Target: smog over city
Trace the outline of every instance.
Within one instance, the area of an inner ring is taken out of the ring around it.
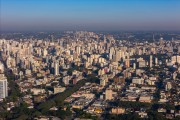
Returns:
[[[180,0],[0,0],[0,120],[85,120],[171,120],[180,120],[180,17]]]

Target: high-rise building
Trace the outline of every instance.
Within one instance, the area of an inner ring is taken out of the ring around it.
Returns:
[[[153,57],[154,56],[150,55],[149,66],[150,67],[152,67]]]
[[[43,51],[43,56],[45,57],[48,53],[48,52],[45,48]]]
[[[173,80],[176,80],[177,74],[175,71],[173,74]]]
[[[133,69],[136,70],[136,63],[133,63]]]
[[[160,45],[163,45],[164,43],[164,41],[162,37],[161,37],[159,41]]]
[[[79,56],[81,52],[81,47],[80,46],[76,46],[75,49],[76,52]]]
[[[180,56],[177,56],[177,63],[180,64]]]
[[[158,58],[156,56],[155,61],[155,65],[158,65]]]
[[[5,74],[0,74],[0,99],[7,97],[8,95],[7,81],[7,78],[3,75]]]
[[[171,63],[174,64],[176,63],[177,59],[177,57],[176,56],[172,56],[171,59]]]
[[[59,62],[57,61],[55,61],[54,66],[54,74],[55,76],[59,75]]]
[[[143,54],[147,53],[146,52],[146,47],[143,47]]]
[[[178,55],[176,56],[172,56],[171,58],[171,62],[172,64],[179,63],[180,65],[180,56]]]
[[[111,47],[109,51],[109,59],[112,60],[115,52],[114,47]]]
[[[120,61],[120,60],[122,56],[121,54],[122,54],[121,50],[117,50],[116,53],[115,60],[116,62]]]
[[[104,34],[104,43],[106,43],[106,36]]]
[[[128,55],[127,58],[125,61],[125,67],[128,68],[130,67],[130,60]]]
[[[108,100],[112,100],[113,98],[112,93],[113,93],[111,89],[106,89],[105,94],[105,99]]]
[[[3,73],[4,71],[4,65],[0,60],[0,73]]]

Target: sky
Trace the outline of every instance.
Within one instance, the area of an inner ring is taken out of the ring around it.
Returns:
[[[0,30],[3,31],[49,31],[72,30],[78,30],[107,31],[130,30],[144,30],[157,31],[161,30],[166,31],[180,31],[180,0],[0,0]]]

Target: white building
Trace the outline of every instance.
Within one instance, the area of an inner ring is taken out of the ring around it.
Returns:
[[[8,88],[7,83],[7,78],[3,75],[5,74],[0,74],[0,99],[4,98],[8,96],[8,89],[7,86]]]
[[[57,61],[55,61],[54,66],[54,74],[55,76],[59,75],[59,62]]]
[[[4,71],[4,65],[0,60],[0,73],[3,73]]]
[[[144,79],[143,78],[139,78],[135,77],[132,79],[132,83],[137,84],[144,84]]]

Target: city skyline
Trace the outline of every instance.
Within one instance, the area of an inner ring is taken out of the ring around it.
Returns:
[[[29,119],[40,120],[47,120],[51,119],[62,120],[82,120],[86,119],[97,120],[138,120],[142,119],[151,120],[179,120],[180,116],[180,33],[176,32],[160,32],[155,34],[151,32],[117,32],[108,33],[104,32],[72,31],[65,31],[54,33],[45,32],[23,33],[5,33],[0,36],[0,113],[0,119],[6,119],[10,120],[14,119],[23,120]]]
[[[110,0],[85,0],[87,1],[79,0],[74,1],[72,0],[65,0],[57,1],[43,0],[45,1],[37,0],[26,1],[20,0],[1,0],[0,15],[0,31],[49,31],[72,30],[96,30],[103,31],[134,30],[145,30],[158,31],[162,30],[167,31],[180,31],[180,15],[179,17],[180,9],[180,0],[150,0],[152,1],[144,0],[129,0],[125,1],[121,0],[120,1]]]

